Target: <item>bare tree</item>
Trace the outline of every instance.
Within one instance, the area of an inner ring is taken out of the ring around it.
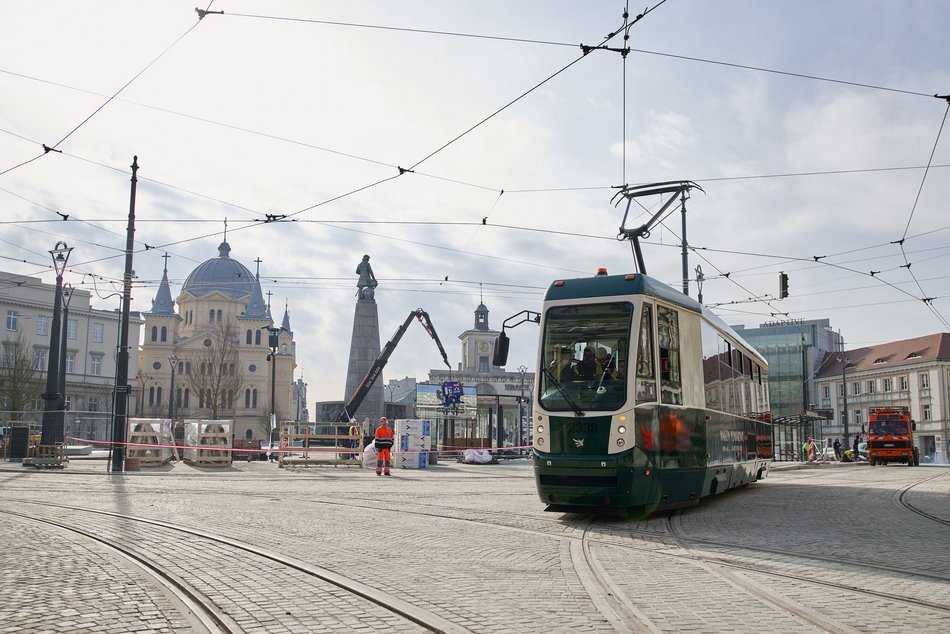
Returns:
[[[211,419],[219,419],[222,410],[233,410],[235,406],[235,399],[239,398],[245,383],[243,369],[239,361],[237,330],[232,320],[216,324],[214,329],[203,334],[203,347],[191,353],[191,374],[187,376],[186,382],[192,391],[192,398],[197,399],[198,408],[209,412]]]
[[[0,396],[5,406],[11,413],[11,420],[18,420],[20,415],[39,395],[43,389],[41,371],[36,369],[35,356],[30,349],[29,343],[23,338],[22,333],[18,331],[15,337],[5,338],[2,343],[2,361],[0,361]]]

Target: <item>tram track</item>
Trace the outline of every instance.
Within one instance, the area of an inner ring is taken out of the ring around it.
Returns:
[[[942,472],[925,479],[908,485],[896,492],[896,498],[899,505],[903,508],[909,511],[927,519],[946,526],[950,526],[950,520],[934,515],[914,505],[909,501],[908,497],[911,491],[916,488],[933,480],[946,476],[948,472]]]
[[[90,514],[100,518],[95,529],[81,528],[40,514],[0,509],[0,513],[55,527],[92,541],[135,563],[149,574],[150,578],[180,599],[180,604],[193,614],[200,627],[197,631],[236,633],[245,631],[235,616],[240,615],[241,622],[253,621],[255,615],[238,602],[224,602],[220,593],[214,599],[202,584],[188,579],[181,573],[175,573],[139,548],[125,544],[117,538],[104,535],[107,529],[104,525],[109,519],[122,523],[121,532],[128,532],[129,523],[155,531],[165,531],[184,539],[201,541],[217,561],[231,557],[251,557],[265,563],[273,576],[279,576],[280,570],[308,580],[315,586],[306,594],[317,596],[320,584],[329,584],[353,597],[347,601],[359,606],[359,613],[378,613],[380,608],[390,613],[390,618],[378,620],[388,630],[443,632],[447,634],[463,634],[471,631],[447,619],[390,594],[334,571],[307,563],[285,555],[225,537],[162,521],[119,513],[64,504],[18,500],[19,504],[38,508]],[[280,607],[275,607],[271,617],[279,621],[291,613]],[[211,552],[211,545],[218,549],[217,553]]]
[[[881,591],[849,584],[817,578],[801,571],[786,572],[769,569],[760,564],[752,565],[721,557],[697,553],[693,545],[713,546],[749,550],[753,548],[742,545],[703,539],[695,539],[684,536],[677,524],[678,513],[673,512],[667,518],[667,523],[674,538],[684,551],[696,559],[723,569],[735,570],[772,578],[792,580],[854,594],[925,608],[950,617],[950,606],[907,595]],[[770,549],[754,548],[755,550],[793,557],[806,557],[812,560],[824,562],[830,566],[840,566],[842,562],[833,558]],[[730,579],[737,581],[751,592],[757,595],[767,592],[757,582],[730,575]],[[930,581],[945,582],[950,581],[950,577],[903,571],[896,571],[899,574],[917,577],[927,577]],[[896,572],[892,567],[861,564],[861,567],[885,571],[891,573]],[[803,618],[811,619],[813,614],[792,605],[793,609],[800,612]],[[849,629],[848,624],[840,624],[844,629]]]

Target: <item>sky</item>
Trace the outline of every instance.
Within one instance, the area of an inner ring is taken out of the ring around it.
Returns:
[[[138,157],[132,310],[150,311],[167,253],[173,297],[196,265],[216,256],[226,228],[232,256],[260,275],[278,324],[287,305],[297,344],[297,376],[307,381],[309,402],[343,399],[359,262],[368,253],[376,276],[381,341],[388,340],[412,309],[426,309],[455,366],[461,361],[458,335],[473,327],[475,307],[483,300],[493,329],[520,310],[540,310],[545,290],[555,279],[637,271],[629,242],[616,240],[626,207],[612,201],[620,186],[682,180],[695,182],[686,206],[690,278],[701,266],[703,301],[729,323],[751,327],[773,320],[829,318],[849,349],[950,330],[950,177],[950,132],[945,127],[950,79],[946,40],[950,3],[927,0],[892,2],[837,0],[665,0],[632,8],[625,23],[622,2],[510,1],[213,1],[200,20],[193,1],[0,0],[0,270],[55,281],[48,252],[61,239],[73,248],[65,281],[92,291],[95,308],[118,309],[121,301],[133,155]],[[681,215],[675,207],[643,244],[647,274],[681,288]],[[412,326],[386,366],[383,379],[425,376],[442,365],[438,350],[421,328]],[[537,327],[529,323],[512,330],[508,369],[536,368]],[[666,202],[657,197],[635,203],[626,225],[639,226]],[[777,299],[779,271],[789,275],[789,298]]]

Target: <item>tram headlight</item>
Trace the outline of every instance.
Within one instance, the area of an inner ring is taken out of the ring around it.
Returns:
[[[544,432],[544,426],[542,425],[538,425],[536,429],[537,433],[539,434],[543,434]]]
[[[622,438],[618,438],[617,441],[617,446],[619,447],[623,447],[625,444],[625,440]]]
[[[617,430],[619,434],[625,434],[627,430],[626,431],[626,427],[624,425],[620,425]]]

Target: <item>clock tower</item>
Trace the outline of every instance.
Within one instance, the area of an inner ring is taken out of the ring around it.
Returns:
[[[461,371],[466,372],[485,374],[491,373],[492,369],[491,362],[495,340],[499,333],[489,328],[488,321],[488,308],[481,302],[475,310],[475,320],[473,328],[462,333],[459,337],[462,343],[463,358]]]

